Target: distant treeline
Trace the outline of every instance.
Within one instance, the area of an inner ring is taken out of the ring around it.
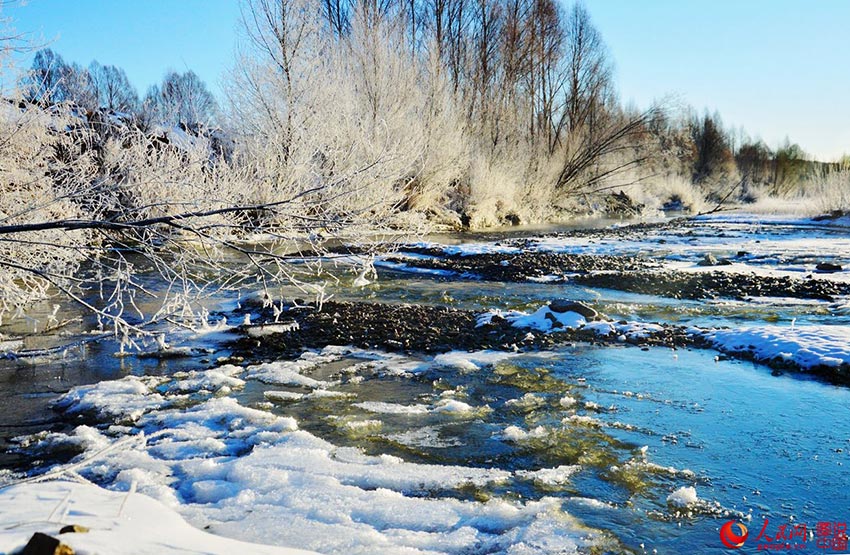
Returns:
[[[43,106],[68,103],[90,111],[99,109],[126,114],[143,130],[156,125],[223,129],[241,156],[265,160],[264,173],[286,175],[267,186],[295,191],[320,181],[353,181],[353,175],[377,181],[370,194],[389,199],[397,213],[412,211],[478,226],[508,222],[553,220],[610,206],[600,199],[620,189],[645,199],[656,193],[660,205],[671,196],[670,182],[693,188],[691,194],[700,198],[750,201],[764,195],[789,195],[847,164],[814,162],[798,145],[788,142],[775,148],[724,127],[719,115],[661,103],[642,110],[622,105],[616,92],[610,55],[586,8],[580,2],[569,6],[553,0],[247,0],[243,10],[245,38],[239,60],[230,75],[226,100],[220,108],[204,83],[192,72],[170,72],[141,99],[121,68],[93,62],[87,67],[67,63],[51,49],[39,51],[23,83],[25,99]]]

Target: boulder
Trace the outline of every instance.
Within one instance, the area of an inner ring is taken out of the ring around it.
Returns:
[[[552,323],[552,328],[554,329],[561,328],[564,326],[563,325],[551,312],[547,312],[544,316],[544,318],[548,320]]]
[[[573,312],[581,315],[588,321],[589,321],[599,318],[599,313],[591,307],[581,302],[564,299],[555,299],[550,303],[549,308],[552,312],[559,313]]]
[[[816,271],[823,273],[830,273],[839,272],[843,270],[842,266],[837,264],[826,262],[821,262],[816,265]]]
[[[718,259],[708,252],[697,264],[699,266],[705,266],[703,267],[712,266],[720,266],[731,265],[731,261],[724,259]]]

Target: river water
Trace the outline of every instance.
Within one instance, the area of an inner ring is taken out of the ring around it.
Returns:
[[[479,503],[498,498],[519,505],[552,498],[571,520],[565,529],[603,531],[586,551],[597,553],[727,553],[719,538],[720,527],[730,519],[747,525],[751,536],[739,552],[757,552],[759,531],[775,536],[782,526],[807,525],[806,536],[787,540],[801,552],[819,552],[814,534],[818,522],[845,522],[850,516],[850,433],[846,425],[850,411],[850,390],[792,372],[779,374],[755,363],[727,360],[714,351],[579,344],[560,346],[550,351],[514,354],[454,353],[447,358],[400,354],[378,366],[405,371],[377,371],[372,364],[381,354],[338,351],[299,372],[330,387],[334,395],[310,395],[315,387],[242,375],[245,385],[218,391],[215,395],[232,397],[241,405],[296,419],[299,428],[340,448],[352,447],[366,455],[443,468],[460,467],[506,471],[508,478],[435,491],[400,484],[403,495]],[[493,309],[531,310],[554,298],[584,299],[615,319],[711,326],[850,324],[846,303],[747,300],[684,301],[562,284],[482,282],[380,270],[378,280],[362,289],[341,286],[333,292],[340,299],[439,304],[483,311]],[[190,338],[203,352],[197,356],[168,360],[113,356],[117,346],[105,339],[64,357],[0,362],[0,428],[6,452],[1,461],[7,469],[43,471],[67,454],[20,448],[20,437],[48,430],[67,435],[81,422],[50,409],[52,402],[73,387],[133,376],[161,376],[154,391],[165,392],[173,374],[207,368],[229,354],[216,334]],[[711,237],[726,236],[710,252],[735,251],[746,241],[759,268],[805,271],[811,261],[841,259],[850,229],[818,231],[781,222],[767,222],[754,232],[732,221],[709,223]],[[196,475],[171,471],[169,487],[178,493],[187,519],[216,533],[258,541],[279,541],[260,532],[244,532],[201,505],[225,505],[225,497],[199,498]],[[612,241],[604,252],[643,253],[680,263],[698,259],[706,252],[705,243],[675,247],[678,235],[672,232],[662,244],[636,243],[630,251]],[[446,545],[447,553],[550,552],[543,543],[538,550],[489,543],[480,540],[462,549]],[[100,415],[83,421],[114,438],[133,431],[132,425]],[[331,552],[346,552],[345,541],[324,543],[288,535],[281,542]],[[510,238],[512,234],[431,238],[442,243],[469,244]],[[89,477],[107,487],[123,488],[119,462],[113,472],[91,471]],[[692,486],[698,501],[678,509],[675,497]],[[398,546],[383,548],[360,543],[361,552],[403,552]],[[144,409],[153,413],[174,409],[161,403]],[[584,253],[580,240],[561,248]],[[152,456],[177,461],[176,455],[163,455],[151,447]],[[190,396],[181,407],[204,401]],[[164,433],[149,422],[143,430]],[[61,338],[32,339],[47,343]]]

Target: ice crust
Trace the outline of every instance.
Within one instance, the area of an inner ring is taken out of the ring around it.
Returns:
[[[74,446],[83,453],[72,462],[81,475],[114,491],[66,484],[20,485],[0,493],[0,520],[33,519],[37,516],[16,515],[12,505],[25,498],[42,520],[69,490],[77,506],[90,502],[103,508],[89,510],[88,521],[93,529],[109,528],[109,534],[96,536],[101,543],[79,543],[80,549],[116,553],[184,553],[192,543],[205,552],[290,553],[284,549],[226,542],[207,548],[208,535],[186,525],[183,521],[214,534],[239,540],[330,553],[382,553],[397,554],[467,553],[471,544],[486,553],[576,553],[594,537],[562,510],[562,500],[548,497],[526,502],[493,499],[486,502],[458,499],[458,490],[502,484],[520,475],[501,469],[412,463],[390,455],[367,455],[357,448],[339,447],[299,428],[295,419],[245,406],[220,392],[244,386],[245,380],[264,379],[308,390],[334,392],[326,381],[295,378],[316,365],[350,355],[363,360],[355,365],[363,370],[394,366],[402,357],[334,347],[285,363],[242,367],[228,365],[204,372],[181,373],[176,379],[131,377],[72,389],[56,405],[69,413],[91,413],[109,421],[120,418],[123,424],[97,428],[82,425],[72,432],[47,434],[30,447]],[[442,414],[452,418],[476,417],[484,409],[448,396],[427,405],[407,406],[376,402],[359,403],[360,408],[380,414]],[[112,504],[105,501],[135,490],[131,497],[148,508],[135,533],[139,545],[124,544],[123,524],[113,524]],[[448,353],[434,365],[456,364],[465,354],[475,366],[501,361],[505,353]],[[567,479],[570,468],[539,469],[521,478],[555,484]],[[405,439],[409,442],[440,442],[436,428],[425,428]],[[165,543],[158,534],[144,534],[145,527],[159,524],[175,536]],[[19,546],[24,539],[17,531],[0,535],[7,545]],[[113,451],[108,448],[127,433],[138,440]],[[356,433],[358,425],[380,430],[380,420],[366,420],[350,426]],[[296,398],[278,391],[266,397],[280,401]],[[410,359],[404,371],[414,370]]]

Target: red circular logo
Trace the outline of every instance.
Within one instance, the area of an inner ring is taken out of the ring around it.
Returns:
[[[731,549],[737,549],[743,546],[748,536],[748,528],[743,524],[736,521],[728,521],[720,528],[720,539],[725,546]],[[733,529],[734,525],[738,527],[738,533]]]

